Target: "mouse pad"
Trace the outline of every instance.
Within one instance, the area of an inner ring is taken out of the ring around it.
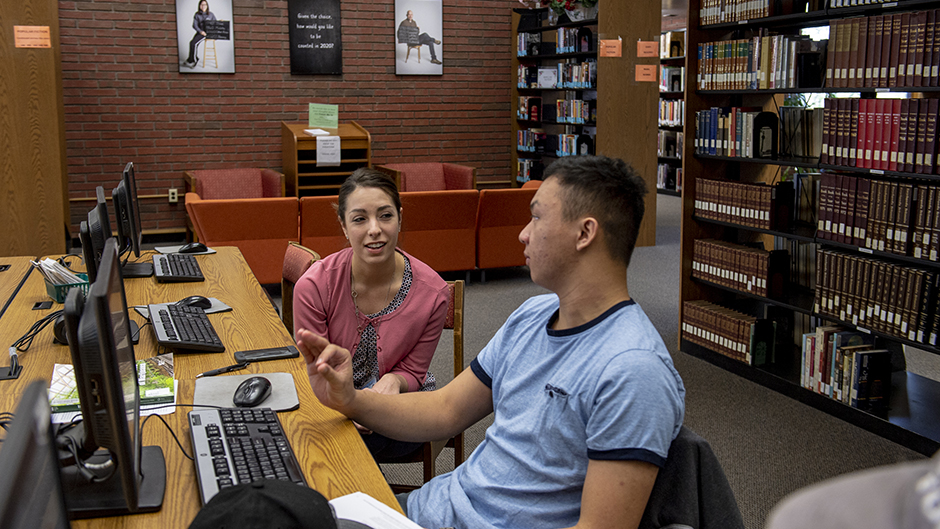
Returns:
[[[162,254],[176,253],[185,245],[177,245],[175,246],[164,246],[154,247],[154,250]],[[211,248],[207,248],[207,250],[203,252],[195,252],[189,255],[207,255],[217,253],[217,251]]]
[[[205,310],[205,314],[211,314],[221,312],[233,311],[232,307],[213,297],[209,298],[211,304],[210,308]],[[135,311],[149,320],[149,313],[148,306],[139,305],[141,306],[134,306]]]
[[[196,379],[193,402],[194,406],[207,405],[234,408],[233,396],[238,386],[245,380],[254,376],[262,376],[268,379],[272,385],[272,391],[270,396],[256,407],[261,408],[270,408],[276,411],[289,411],[299,408],[299,401],[292,374],[280,372],[276,373],[266,373],[231,375],[223,375],[208,377],[203,377]]]

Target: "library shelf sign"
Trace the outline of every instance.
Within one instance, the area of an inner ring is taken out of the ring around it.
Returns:
[[[342,53],[340,0],[288,0],[289,21],[290,65],[291,74],[324,75],[342,74]]]

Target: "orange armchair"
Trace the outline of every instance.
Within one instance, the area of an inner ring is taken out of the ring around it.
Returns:
[[[482,269],[525,265],[524,246],[519,240],[519,235],[530,219],[529,205],[536,192],[535,188],[517,189],[486,189],[481,191],[477,216],[476,235],[476,243],[477,267]]]
[[[309,196],[300,198],[300,244],[315,251],[322,256],[327,256],[340,250],[348,245],[333,204],[338,203],[338,196]]]
[[[227,169],[184,171],[184,180],[186,187],[186,192],[194,192],[203,200],[250,198],[283,197],[285,192],[284,174],[269,169],[251,168],[232,168]]]
[[[240,199],[206,200],[191,192],[185,195],[185,204],[198,238],[208,246],[235,246],[240,249],[253,273],[261,284],[275,284],[281,282],[283,260],[288,243],[298,239],[298,201],[295,197]]]
[[[401,193],[403,207],[402,226],[399,242],[401,248],[422,261],[438,272],[448,271],[471,270],[475,268],[475,221],[479,198],[479,192],[475,190],[405,192]]]
[[[476,171],[473,167],[449,163],[407,163],[378,165],[374,168],[383,172],[393,178],[401,192],[455,190],[468,190],[476,188]]]

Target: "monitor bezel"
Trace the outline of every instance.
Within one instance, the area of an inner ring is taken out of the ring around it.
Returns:
[[[97,204],[87,213],[87,220],[89,239],[93,253],[96,270],[101,270],[101,265],[102,253],[107,240],[112,237],[109,215],[103,185],[96,187],[96,194]]]
[[[121,243],[121,253],[126,252],[124,244],[134,253],[135,257],[140,257],[142,238],[139,203],[133,162],[128,162],[123,171],[121,180],[112,192],[112,199],[115,205],[115,214],[119,239]]]

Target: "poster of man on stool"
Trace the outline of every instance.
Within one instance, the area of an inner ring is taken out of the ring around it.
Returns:
[[[179,73],[235,73],[233,36],[231,32],[232,0],[212,0],[211,10],[209,0],[176,0]]]
[[[395,11],[397,26],[395,42],[396,75],[442,75],[444,60],[442,0],[395,0]]]

